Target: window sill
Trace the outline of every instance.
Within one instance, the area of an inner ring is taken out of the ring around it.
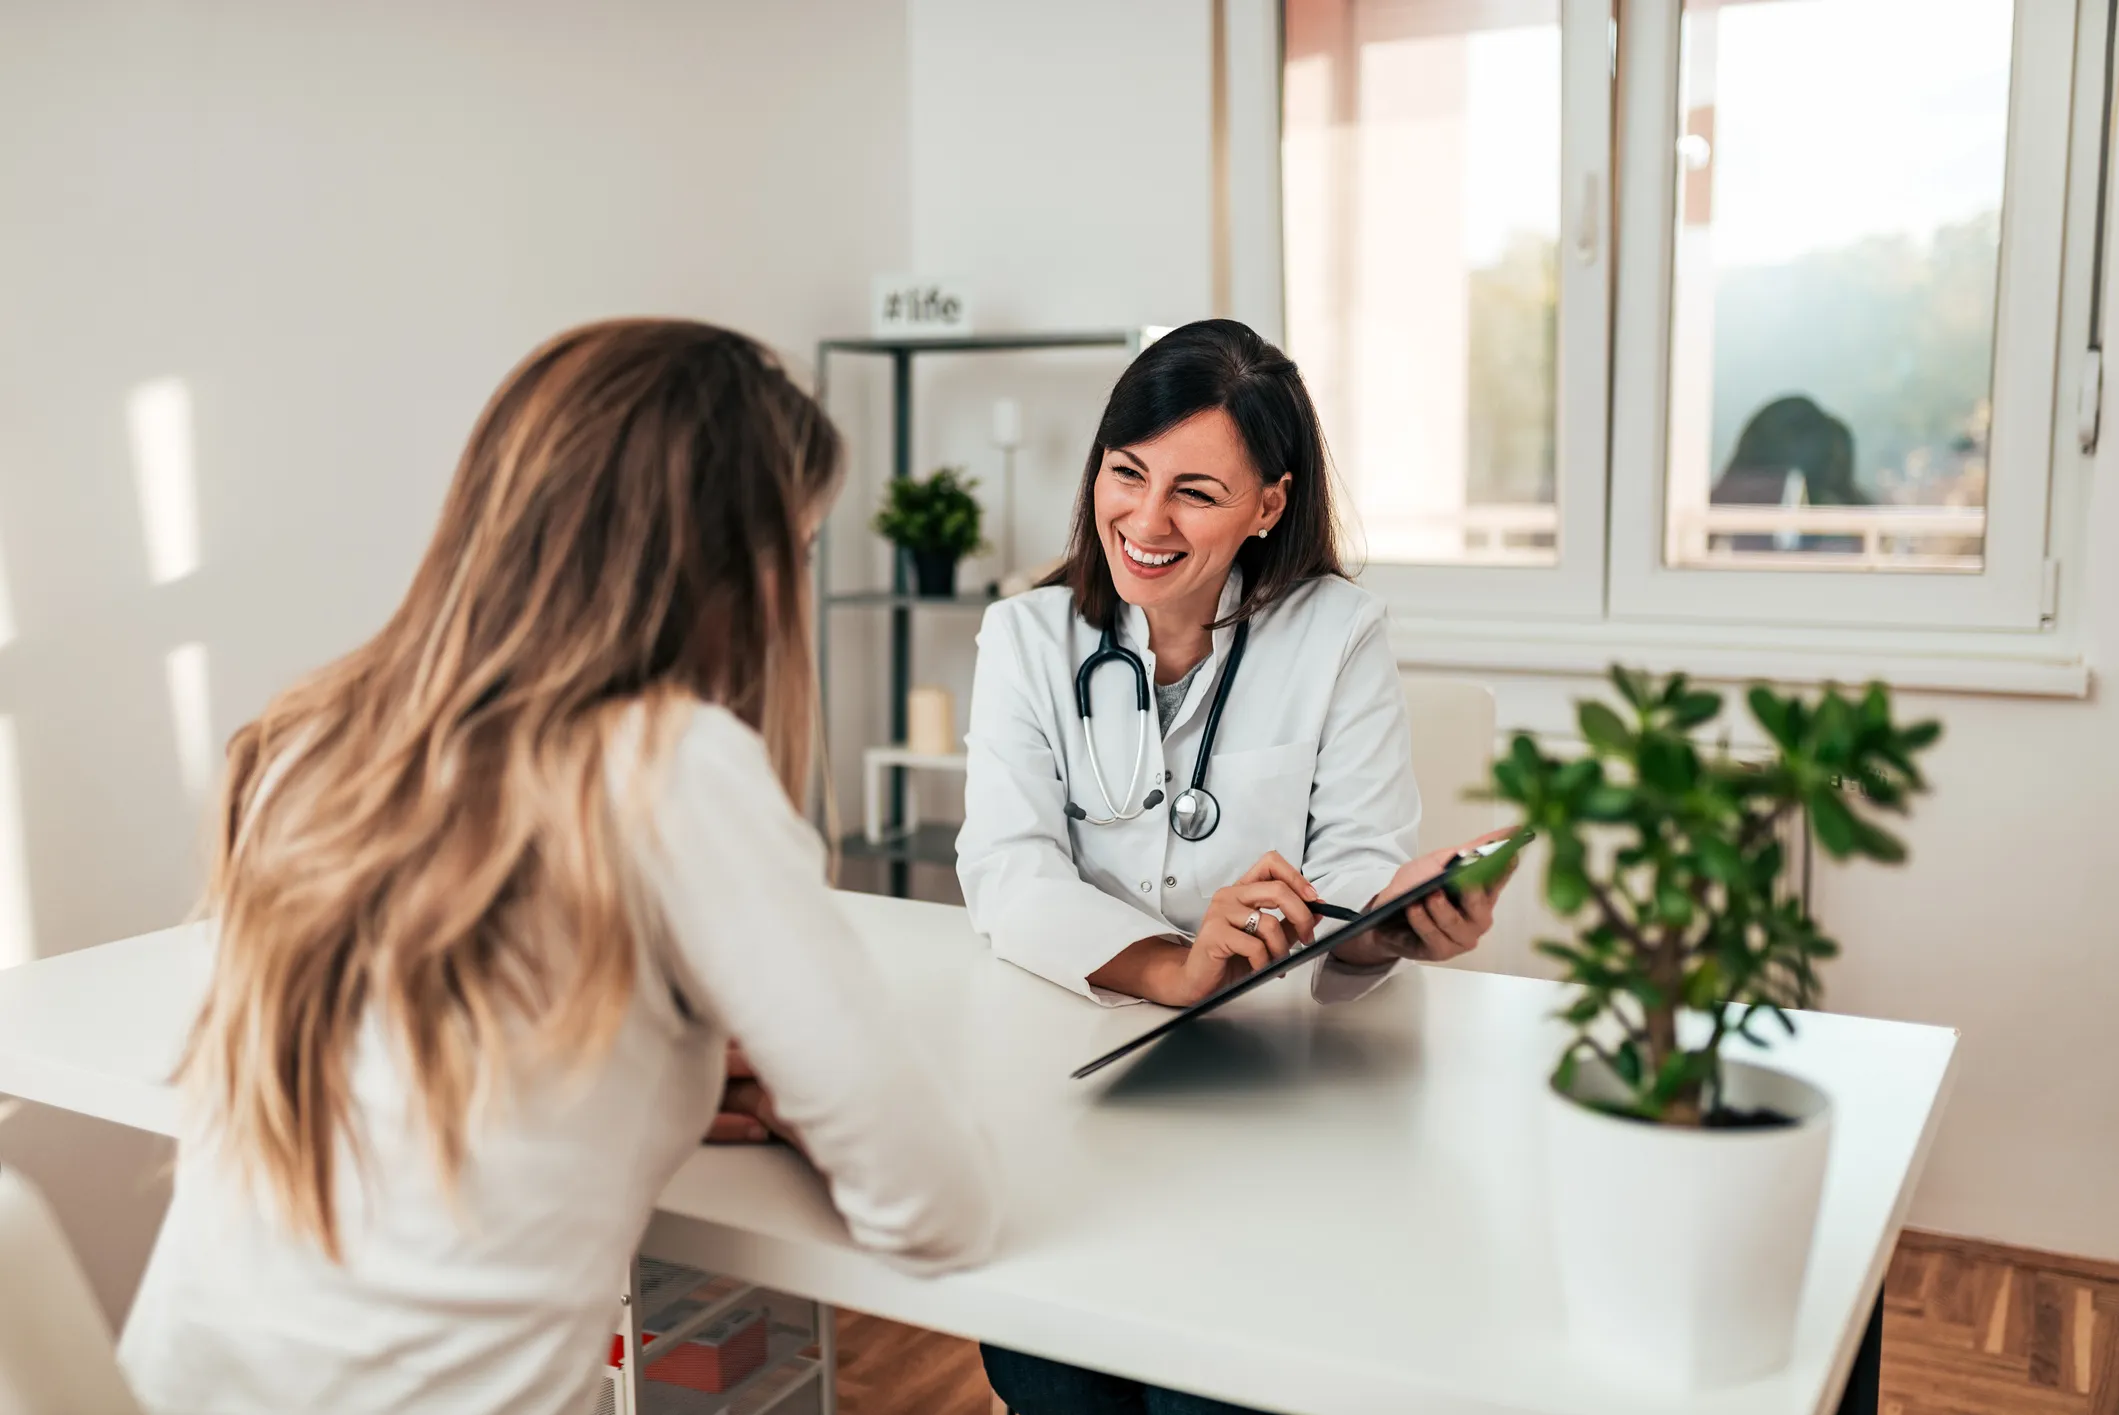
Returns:
[[[1390,617],[1390,644],[1401,665],[1410,669],[1601,678],[1615,661],[1661,673],[1680,670],[1706,681],[1859,684],[1879,679],[1898,690],[2072,699],[2087,697],[2092,674],[2080,654],[2056,635],[2010,636],[2015,642],[1996,644],[1999,635],[1770,630],[1752,627],[1433,619],[1393,607]]]

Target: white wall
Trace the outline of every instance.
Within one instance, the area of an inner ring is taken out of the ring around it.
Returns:
[[[747,329],[808,363],[816,339],[864,322],[867,274],[907,260],[905,11],[887,0],[456,4],[115,1],[61,6],[0,0],[0,547],[19,636],[0,649],[0,711],[17,725],[35,950],[48,954],[174,922],[197,891],[196,808],[180,782],[163,657],[177,643],[204,643],[216,743],[295,674],[347,648],[377,625],[402,592],[474,414],[507,368],[541,338],[579,320],[622,312],[690,314]],[[156,1147],[67,1117],[37,1115],[0,1130],[0,1157],[46,1180],[114,1311],[128,1301],[148,1221],[117,1232],[101,1200],[147,1180]],[[193,400],[200,568],[175,584],[149,584],[124,415],[129,389],[163,376],[184,379]]]
[[[912,259],[921,270],[964,280],[973,293],[982,330],[1090,330],[1179,323],[1211,314],[1210,218],[1209,8],[1205,0],[1075,0],[1060,6],[1025,0],[909,0],[909,147]],[[1023,404],[1026,444],[1017,464],[1023,507],[1017,530],[1025,554],[1056,553],[1104,395],[1125,363],[1120,351],[928,361],[914,446],[919,467],[959,460],[994,467],[988,439],[990,398],[1015,395]]]
[[[1180,323],[1212,313],[1209,63],[1210,11],[1206,0],[1073,0],[1061,5],[1019,0],[908,0],[910,255],[917,272],[960,280],[971,292],[979,331],[1096,330]],[[960,464],[980,479],[989,511],[1000,507],[1001,459],[990,441],[992,400],[1012,396],[1022,405],[1025,445],[1016,456],[1017,546],[1025,564],[1049,560],[1062,549],[1085,454],[1108,390],[1127,360],[1122,349],[924,358],[918,364],[913,470]],[[955,693],[960,728],[967,713],[976,614],[920,612],[915,631],[914,681],[940,683]],[[882,737],[880,717],[854,725],[835,713],[839,789],[851,816],[859,811],[857,759],[862,744]],[[874,465],[873,480],[850,487],[840,525],[857,537],[888,467]],[[1002,529],[996,522],[987,533],[996,553],[969,561],[960,573],[967,588],[1001,576]],[[930,814],[953,815],[960,809],[952,781],[939,780],[922,795]],[[889,564],[870,537],[870,582],[883,583]],[[879,689],[884,680],[879,663],[868,680]]]
[[[909,108],[912,256],[923,270],[954,275],[972,285],[980,323],[998,329],[1089,328],[1190,319],[1206,313],[1212,286],[1208,247],[1210,189],[1209,12],[1208,0],[1072,0],[1063,6],[1011,0],[909,0]]]
[[[1971,697],[1908,699],[1907,705],[1944,719],[1948,734],[1932,755],[1933,793],[1906,830],[1913,858],[1903,870],[1825,871],[1817,882],[1816,911],[1848,948],[1827,978],[1836,1010],[1947,1024],[1963,1033],[1955,1093],[1914,1209],[1914,1222],[1927,1228],[2119,1260],[2119,1031],[2111,1020],[2119,995],[2119,924],[2115,924],[2113,808],[2119,801],[2119,700],[2102,690],[2091,702],[2060,702]],[[2119,502],[2106,495],[2093,510],[2090,614],[2094,616],[2093,665],[2119,664]],[[2119,437],[2100,450],[2098,481],[2119,476]],[[2106,428],[2119,410],[2107,403]]]

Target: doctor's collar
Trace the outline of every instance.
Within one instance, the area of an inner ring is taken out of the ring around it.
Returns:
[[[1145,656],[1150,650],[1147,618],[1144,609],[1134,604],[1122,602],[1115,633],[1120,641]],[[1232,564],[1221,591],[1215,615],[1217,621],[1227,620],[1241,602],[1243,586],[1243,570]],[[1224,623],[1212,632],[1210,657],[1218,659],[1225,656],[1233,639],[1235,628],[1234,624]]]

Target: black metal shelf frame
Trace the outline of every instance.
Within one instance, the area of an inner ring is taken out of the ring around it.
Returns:
[[[1007,334],[925,339],[839,338],[820,341],[816,363],[816,397],[827,406],[831,354],[887,356],[891,364],[892,414],[892,478],[904,478],[912,473],[913,360],[920,355],[1109,348],[1137,351],[1142,341],[1139,330]],[[829,582],[828,530],[820,530],[816,569],[816,643],[819,663],[820,711],[829,723],[830,682],[829,655],[831,610],[859,606],[887,608],[890,619],[890,732],[893,743],[905,740],[911,672],[912,620],[914,608],[981,607],[989,601],[983,596],[926,599],[912,594],[911,570],[904,555],[894,556],[891,590],[833,594]],[[889,799],[885,817],[888,827],[899,828],[904,820],[904,767],[892,767],[889,773]],[[910,857],[890,857],[891,893],[902,897],[908,893]],[[953,862],[953,851],[938,863]]]
[[[844,837],[840,843],[842,857],[848,859],[877,859],[891,863],[895,869],[910,863],[927,863],[948,866],[955,862],[954,843],[958,828],[955,824],[930,822],[922,824],[909,834],[872,843],[859,830]]]

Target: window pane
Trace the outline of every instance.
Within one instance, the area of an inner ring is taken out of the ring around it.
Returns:
[[[1558,0],[1288,0],[1283,142],[1285,286],[1289,350],[1312,388],[1372,562],[1551,565],[1558,560],[1555,407],[1560,171],[1561,43]]]
[[[1684,13],[1665,557],[1671,565],[1977,572],[1983,566],[1990,390],[2008,114],[2011,0],[1687,0]]]

